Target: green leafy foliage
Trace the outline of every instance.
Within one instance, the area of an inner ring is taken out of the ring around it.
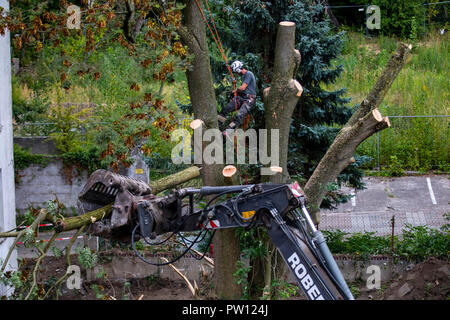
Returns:
[[[275,292],[275,294],[272,298],[275,300],[286,300],[294,296],[298,293],[299,287],[291,284],[282,279],[274,279],[272,282],[272,292]],[[262,299],[266,298],[263,295]]]
[[[405,38],[412,38],[417,39],[417,36],[422,34],[424,31],[424,21],[426,17],[426,8],[421,4],[425,3],[421,0],[399,0],[395,1],[385,0],[351,0],[352,3],[366,5],[376,5],[380,7],[381,15],[381,33],[387,35],[394,35]]]
[[[97,254],[93,252],[87,247],[79,247],[75,250],[78,255],[78,260],[81,265],[85,268],[89,269],[92,268],[97,265],[98,259],[98,258]]]
[[[91,288],[94,292],[97,299],[103,299],[107,296],[104,293],[104,287],[100,285],[96,284],[92,284],[91,287]]]
[[[62,250],[55,246],[52,246],[50,249],[52,252],[55,258],[60,258],[62,255]]]
[[[103,162],[101,160],[99,156],[100,152],[99,147],[95,145],[81,146],[78,145],[73,148],[67,152],[60,155],[67,167],[75,166],[81,169],[87,169],[89,174],[100,168],[106,169],[107,165]]]
[[[449,259],[450,245],[450,233],[446,229],[439,230],[424,226],[418,226],[406,225],[402,232],[401,236],[394,236],[394,252],[392,252],[392,241],[391,236],[378,236],[373,232],[369,232],[349,234],[340,230],[324,230],[322,231],[326,239],[327,244],[333,254],[351,254],[357,257],[366,258],[370,255],[384,254],[389,255],[394,254],[395,256],[404,258],[415,261],[422,261],[431,256],[444,259]]]
[[[38,165],[45,166],[49,163],[49,158],[44,156],[45,155],[37,154],[33,154],[27,150],[23,149],[21,146],[14,144],[14,168],[16,172],[20,170],[22,170],[30,166],[31,165]]]
[[[48,103],[45,96],[38,95],[30,93],[31,90],[28,89],[26,85],[21,86],[19,79],[15,76],[13,74],[11,79],[12,85],[12,108],[13,118],[22,133],[31,133],[42,134],[36,126],[28,126],[26,125],[20,126],[20,124],[28,122],[45,122],[47,119],[45,114],[48,107]]]
[[[27,228],[24,234],[23,239],[24,246],[27,248],[29,248],[35,245],[36,241],[35,232],[31,228]]]
[[[424,226],[413,226],[409,225],[403,232],[403,239],[397,243],[396,250],[400,255],[411,259],[422,260],[429,256],[439,257],[448,259],[450,251],[450,233],[447,231],[441,231]]]
[[[184,73],[189,63],[186,49],[181,43],[176,33],[181,21],[181,10],[184,6],[174,1],[154,1],[112,2],[108,0],[100,0],[90,4],[84,1],[75,3],[82,8],[81,22],[82,28],[73,30],[66,28],[68,1],[62,1],[11,3],[11,10],[5,15],[0,16],[0,28],[1,34],[7,27],[12,34],[14,56],[21,55],[21,68],[28,68],[30,72],[20,74],[20,83],[14,88],[30,88],[33,92],[24,99],[22,90],[15,94],[17,117],[20,121],[37,121],[36,113],[41,113],[41,118],[53,123],[50,135],[64,155],[70,167],[77,160],[88,160],[83,164],[91,171],[100,167],[111,167],[117,170],[119,165],[127,166],[131,164],[131,152],[137,150],[148,156],[155,152],[170,156],[171,144],[169,134],[176,126],[174,105],[164,103],[166,98],[173,99],[163,89],[173,85],[174,79],[180,77],[174,73]],[[46,103],[32,104],[34,96],[47,98]],[[133,11],[133,17],[115,12]],[[95,152],[100,164],[91,157]],[[88,156],[82,156],[83,150]]]
[[[396,177],[404,175],[404,171],[402,169],[402,164],[398,159],[396,156],[390,156],[390,163],[388,171],[390,176]]]
[[[241,299],[250,299],[250,286],[248,280],[248,274],[251,270],[251,266],[247,265],[243,262],[243,261],[239,260],[236,263],[236,271],[232,274],[235,278],[236,283],[241,286],[243,294]]]

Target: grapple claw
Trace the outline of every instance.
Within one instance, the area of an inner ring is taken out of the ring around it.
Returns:
[[[92,173],[79,195],[79,199],[81,202],[85,211],[89,211],[94,210],[109,204],[113,203],[110,224],[110,228],[114,229],[122,227],[126,225],[130,222],[131,212],[133,209],[133,203],[146,196],[151,197],[152,190],[150,186],[144,182],[105,170],[100,169]]]

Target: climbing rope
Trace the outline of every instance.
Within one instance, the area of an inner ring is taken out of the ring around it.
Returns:
[[[233,75],[233,73],[229,65],[223,48],[222,43],[215,24],[214,19],[208,4],[208,0],[205,0],[206,7],[209,13],[211,20],[215,33],[213,31],[198,1],[199,0],[195,0],[197,6],[216,44],[218,48],[227,67],[229,73],[232,79],[234,96],[235,107],[235,111],[237,114],[237,94],[236,81]],[[249,121],[249,114],[247,114],[247,118],[244,122],[244,134],[248,127]],[[244,137],[244,151],[246,148],[246,142]],[[245,174],[245,182],[247,185],[247,174]],[[237,144],[235,144],[235,150],[237,155]],[[240,175],[240,182],[242,185],[242,178]]]

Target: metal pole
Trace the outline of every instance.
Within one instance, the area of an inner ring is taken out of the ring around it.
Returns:
[[[376,134],[376,148],[377,164],[377,170],[380,171],[380,151],[379,134],[379,130]]]
[[[367,25],[368,15],[367,10],[368,6],[366,6],[368,5],[364,6],[365,16],[365,29],[366,37],[369,37],[369,33]]]

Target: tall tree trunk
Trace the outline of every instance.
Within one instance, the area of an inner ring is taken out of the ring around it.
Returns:
[[[367,98],[363,100],[359,107],[346,124],[340,131],[322,159],[321,160],[306,185],[304,190],[307,198],[308,207],[314,221],[318,225],[320,222],[320,205],[326,193],[326,188],[329,183],[335,180],[338,176],[353,160],[353,155],[360,143],[375,133],[390,126],[388,118],[381,115],[377,108],[381,103],[390,87],[405,64],[411,52],[411,45],[400,44],[391,57],[382,73]]]
[[[296,26],[294,22],[280,22],[276,41],[274,66],[271,87],[265,88],[264,93],[265,125],[270,135],[271,129],[275,129],[279,131],[279,165],[282,169],[282,173],[269,176],[270,181],[276,183],[286,182],[290,179],[287,170],[287,164],[288,146],[290,126],[292,115],[299,98],[303,91],[302,87],[294,77],[301,60],[300,52],[295,49],[295,32]],[[268,141],[269,147],[271,139],[269,137]]]
[[[296,25],[292,22],[285,21],[279,23],[276,41],[273,72],[271,87],[266,88],[264,91],[265,125],[269,135],[268,142],[268,150],[271,150],[271,141],[270,134],[272,129],[278,130],[279,134],[279,165],[282,169],[282,172],[262,178],[268,180],[273,183],[285,183],[290,179],[287,169],[287,161],[290,124],[293,112],[298,101],[303,91],[302,87],[294,78],[298,67],[301,61],[301,56],[298,50],[295,49],[295,37]],[[255,260],[251,263],[254,269],[264,269],[264,272],[252,273],[251,283],[259,284],[264,283],[264,288],[263,292],[266,298],[271,298],[272,292],[271,282],[273,278],[280,278],[285,270],[285,264],[276,262],[283,262],[282,258],[268,237],[265,237],[261,240],[264,241],[267,252],[266,256]]]
[[[217,115],[217,107],[211,71],[208,46],[206,36],[205,23],[202,17],[201,13],[194,0],[187,0],[184,12],[184,26],[179,29],[179,33],[184,44],[188,46],[190,53],[194,54],[194,59],[192,63],[193,69],[187,72],[187,76],[189,91],[195,119],[201,119],[205,125],[205,129],[218,128]],[[240,257],[240,243],[233,229],[217,231],[213,242],[214,250],[215,269],[214,284],[216,293],[219,298],[230,299],[239,299],[242,294],[241,288],[237,285],[233,275],[236,269],[236,263]],[[223,164],[213,164],[209,165],[203,164],[201,172],[203,184],[211,186],[224,184],[224,180],[222,174]]]

